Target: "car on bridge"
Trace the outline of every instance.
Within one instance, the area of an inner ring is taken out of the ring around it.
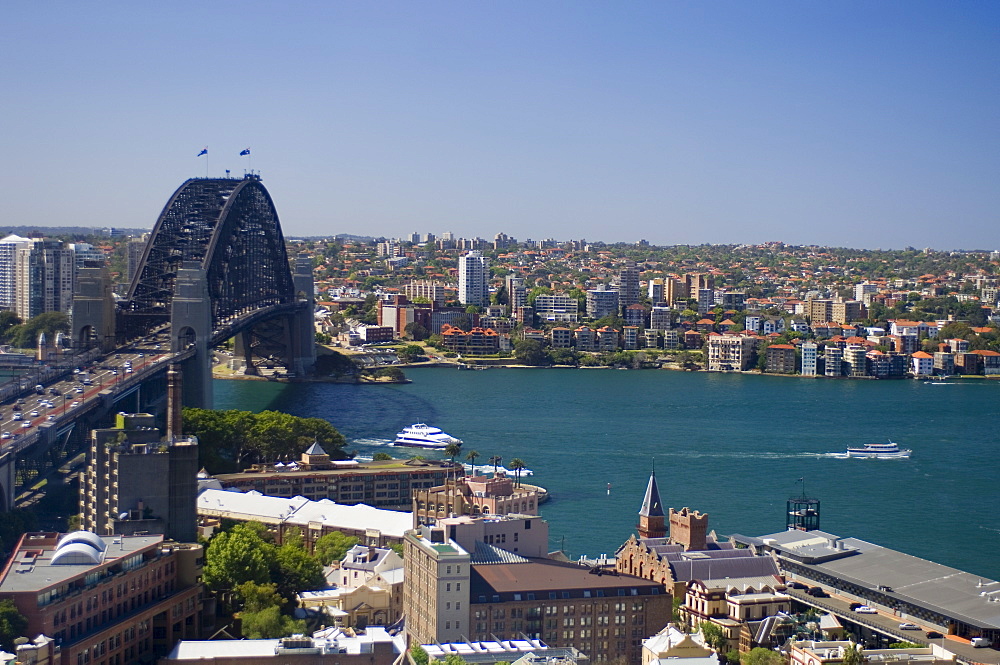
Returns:
[[[0,435],[0,439],[9,439],[13,438],[11,433],[7,431],[5,431],[1,434]]]
[[[14,412],[12,415],[12,420],[17,421],[19,421],[23,419],[23,415],[19,412]]]
[[[873,608],[869,606],[865,605],[861,605],[853,609],[856,613],[867,614],[877,614],[877,611]]]
[[[921,629],[917,625],[912,623],[905,622],[899,624],[898,629],[903,630],[917,630]]]

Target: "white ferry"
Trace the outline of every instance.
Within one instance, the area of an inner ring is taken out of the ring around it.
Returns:
[[[908,449],[900,449],[896,443],[890,441],[886,443],[867,443],[860,447],[849,447],[846,453],[835,453],[835,457],[846,458],[887,459],[908,459],[912,451]]]
[[[393,443],[394,446],[403,446],[442,449],[453,443],[460,445],[464,443],[461,440],[443,432],[441,429],[421,423],[416,423],[397,433],[396,438]]]

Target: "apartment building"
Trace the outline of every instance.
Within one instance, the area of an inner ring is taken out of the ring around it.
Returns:
[[[479,516],[484,515],[504,515],[508,514],[537,515],[540,498],[538,490],[532,486],[521,486],[501,472],[490,477],[485,476],[473,476],[446,480],[442,485],[413,491],[412,506],[414,525],[432,524],[443,518],[459,515]]]
[[[73,251],[65,247],[62,242],[54,240],[33,239],[28,243],[18,247],[15,253],[15,296],[14,311],[20,319],[26,320],[43,313],[56,311],[70,312],[72,305],[75,271],[75,260]]]
[[[577,322],[579,318],[579,302],[574,298],[565,294],[541,294],[536,297],[533,305],[535,314],[543,321],[556,322]]]
[[[755,344],[755,338],[747,336],[726,334],[709,336],[707,350],[709,371],[743,371],[749,368],[752,361]]]
[[[458,299],[464,305],[484,306],[489,304],[489,293],[488,289],[489,273],[489,259],[483,256],[479,250],[472,250],[459,258],[459,282]]]
[[[61,647],[55,665],[109,664],[149,662],[166,653],[178,640],[201,638],[201,582],[202,546],[165,543],[163,535],[101,536],[85,530],[69,533],[25,533],[0,576],[0,599],[11,599],[28,621],[26,634],[52,636]]]
[[[611,315],[618,315],[619,311],[619,295],[618,291],[608,290],[601,288],[586,291],[587,297],[586,302],[587,316],[593,319],[599,319]]]
[[[766,348],[766,371],[769,373],[778,373],[791,374],[796,372],[796,351],[794,346],[789,344],[772,344]]]

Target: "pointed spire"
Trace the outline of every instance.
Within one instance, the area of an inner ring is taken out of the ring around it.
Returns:
[[[659,492],[655,477],[655,468],[651,473],[646,490],[645,496],[639,514],[640,516],[651,517],[660,517],[664,516]]]
[[[325,455],[327,454],[323,448],[319,445],[318,441],[314,441],[314,443],[307,449],[306,454],[309,455]]]

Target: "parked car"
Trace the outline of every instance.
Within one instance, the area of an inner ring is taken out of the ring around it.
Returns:
[[[901,630],[919,630],[918,626],[912,623],[908,623],[904,622],[899,624],[898,628]]]

